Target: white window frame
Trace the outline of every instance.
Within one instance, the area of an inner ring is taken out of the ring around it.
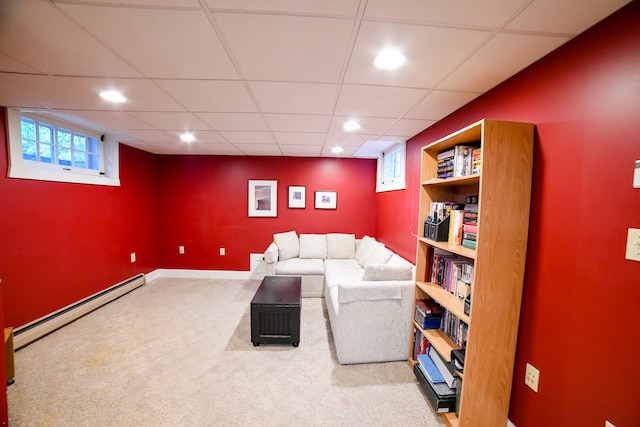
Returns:
[[[381,152],[377,160],[377,179],[376,192],[382,192],[406,189],[406,142],[402,141]],[[385,171],[386,165],[385,160],[389,158],[388,154],[396,150],[396,149],[400,149],[400,160],[399,165],[400,171],[398,178],[389,180],[385,178]]]
[[[7,108],[6,110],[8,133],[9,162],[8,177],[14,178],[88,184],[112,186],[120,186],[119,173],[119,163],[118,142],[107,138],[103,142],[101,136],[97,132],[83,128],[77,125],[48,116],[32,112],[23,112],[19,110]],[[93,170],[63,165],[27,160],[23,158],[22,148],[21,115],[69,130],[78,132],[98,139],[100,147],[100,170]]]

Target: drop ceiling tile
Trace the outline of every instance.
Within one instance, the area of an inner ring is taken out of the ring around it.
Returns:
[[[338,82],[351,36],[353,20],[349,19],[322,18],[302,16],[291,16],[267,14],[244,14],[216,13],[215,18],[219,25],[244,78],[251,80],[323,82]]]
[[[196,8],[200,7],[198,0],[108,0],[108,3],[112,5],[134,6],[159,7],[182,8]],[[105,0],[80,0],[84,3],[105,3]]]
[[[41,108],[53,108],[69,110],[106,110],[137,111],[184,111],[182,107],[148,80],[128,79],[87,78],[13,74],[6,74],[0,73],[0,105],[9,106]],[[98,95],[102,90],[113,89],[121,91],[129,100],[123,104],[114,104],[101,99]],[[26,92],[23,88],[30,88]]]
[[[249,155],[268,156],[282,156],[282,153],[279,147],[275,144],[233,144],[241,151],[245,154]]]
[[[274,136],[278,144],[283,145],[315,145],[320,146],[324,143],[325,137],[325,133],[314,133],[292,132],[274,132]]]
[[[115,131],[124,130],[137,130],[154,129],[152,126],[136,118],[129,113],[117,111],[85,111],[71,110],[69,111],[61,110],[62,112],[74,117],[84,120],[91,123],[96,127],[101,126]]]
[[[436,121],[441,119],[453,112],[477,97],[481,93],[446,91],[432,91],[406,114],[404,119],[412,119]]]
[[[335,103],[337,85],[317,83],[293,83],[271,82],[250,82],[249,84],[260,110],[265,113],[285,113],[308,114],[331,114]]]
[[[419,101],[427,92],[426,90],[418,89],[360,85],[343,85],[337,104],[335,113],[339,115],[348,116],[384,117],[391,118],[397,118],[402,116],[408,110],[418,103]]]
[[[231,131],[221,131],[220,134],[228,141],[234,144],[274,144],[275,140],[270,132],[253,132]]]
[[[182,143],[179,139],[163,131],[155,130],[129,130],[125,132],[129,137],[133,138],[133,141],[141,141],[145,144],[153,146],[158,146],[167,145],[172,146],[177,145]]]
[[[392,136],[401,136],[405,138],[412,137],[416,135],[435,123],[437,120],[428,120],[406,119],[402,119],[394,123],[390,128],[386,130],[385,135]]]
[[[357,117],[348,116],[334,116],[329,131],[332,133],[356,134],[382,134],[387,128],[393,124],[396,119],[392,118]],[[343,129],[344,124],[352,119],[360,124],[360,129],[351,132]]]
[[[464,91],[485,92],[507,79],[568,41],[567,37],[558,37],[521,34],[500,33],[495,35],[492,39],[442,83],[439,88]]]
[[[162,130],[176,130],[185,131],[206,130],[210,130],[209,126],[193,114],[188,112],[131,112],[130,114],[143,122],[147,123],[155,128]]]
[[[27,64],[1,51],[0,52],[0,71],[6,72],[17,73],[43,73],[43,70],[38,69]],[[0,38],[1,41],[1,35]]]
[[[192,112],[256,112],[257,110],[252,100],[243,83],[239,81],[192,80],[155,80],[155,83],[162,88],[170,95]]]
[[[246,155],[242,151],[233,145],[228,143],[220,144],[213,144],[205,143],[200,145],[199,143],[198,148],[203,151],[210,155]]]
[[[358,146],[362,144],[366,141],[376,139],[378,135],[357,135],[342,133],[329,133],[326,138],[325,145],[334,146]]]
[[[49,2],[34,0],[23,0],[19,1],[0,1],[0,49],[20,61],[49,74],[93,76],[134,77],[141,76],[138,72],[91,36],[79,25],[75,23]]]
[[[308,157],[320,157],[322,150],[322,145],[280,145],[283,156]]]
[[[197,130],[197,131],[191,132],[194,136],[197,139],[189,144],[229,144],[218,132],[209,130]],[[165,131],[173,138],[171,139],[180,143],[184,143],[180,140],[180,136],[182,133],[182,131],[172,131]]]
[[[269,130],[260,114],[256,113],[197,113],[196,115],[213,129],[220,131],[228,130],[245,131],[267,131]]]
[[[362,22],[344,81],[350,83],[369,84],[421,88],[434,88],[455,67],[474,52],[491,35],[491,31],[425,26],[378,22]],[[373,65],[374,58],[383,48],[394,47],[400,49],[406,57],[405,63],[400,68],[393,70],[382,70]]]
[[[237,73],[216,33],[204,12],[199,10],[161,9],[126,7],[108,7],[73,4],[60,4],[59,7],[74,19],[80,22],[91,22],[87,29],[100,40],[148,77],[216,79],[233,79],[238,77]]]
[[[574,34],[581,33],[598,21],[614,12],[629,2],[629,0],[616,0],[598,1],[568,0],[561,1],[555,0],[537,0],[533,2],[512,21],[505,27],[510,30],[535,31]]]
[[[332,150],[333,146],[326,145],[322,150],[322,157],[329,157],[344,158],[353,157],[355,153],[359,147],[357,146],[341,146],[344,150],[340,153],[333,153]]]
[[[282,12],[289,13],[318,14],[328,16],[349,16],[353,17],[357,13],[359,0],[325,0],[321,1],[313,0],[281,0],[277,2],[260,0],[207,0],[207,4],[210,8],[243,11]]]
[[[455,4],[445,1],[408,0],[402,1],[375,0],[368,0],[364,16],[367,18],[394,19],[415,22],[423,22],[464,26],[487,27],[496,27],[500,25],[528,2],[527,0],[484,0],[480,2],[468,1],[461,4]]]
[[[326,132],[328,129],[332,118],[328,115],[294,114],[270,114],[263,114],[265,120],[268,124],[270,129],[275,132],[277,131],[304,132]]]

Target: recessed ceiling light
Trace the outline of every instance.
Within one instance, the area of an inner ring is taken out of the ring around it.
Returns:
[[[192,134],[187,132],[180,135],[180,138],[182,142],[191,142],[195,141],[195,136]]]
[[[108,90],[100,93],[99,96],[108,101],[118,103],[123,103],[127,101],[127,98],[123,96],[120,92],[113,90]]]
[[[405,62],[405,58],[403,54],[398,50],[394,48],[388,48],[381,51],[374,61],[375,66],[382,69],[394,69],[399,67]]]
[[[360,129],[360,126],[358,122],[354,120],[351,120],[343,124],[343,129],[349,131],[354,131]]]
[[[342,147],[336,146],[335,146],[330,150],[334,153],[342,153],[344,151]]]

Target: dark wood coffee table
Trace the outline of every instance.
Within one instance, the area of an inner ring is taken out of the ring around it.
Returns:
[[[301,283],[301,277],[266,276],[259,287],[251,302],[251,340],[256,347],[262,343],[290,343],[295,347],[299,346],[300,336]]]

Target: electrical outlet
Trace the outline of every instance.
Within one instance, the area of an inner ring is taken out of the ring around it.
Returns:
[[[532,364],[527,363],[526,365],[525,380],[525,384],[530,387],[533,391],[538,392],[538,388],[540,371],[531,365]]]
[[[605,427],[615,427],[615,425],[608,421],[605,421]]]
[[[131,263],[135,263],[136,261],[136,255],[135,253],[131,253],[130,255]]]
[[[226,251],[224,247],[221,247],[219,250],[219,252],[221,256],[225,256],[226,255]]]
[[[183,254],[185,253],[185,249],[184,246],[180,245],[182,246],[179,246],[178,251],[179,249],[179,254]]]

